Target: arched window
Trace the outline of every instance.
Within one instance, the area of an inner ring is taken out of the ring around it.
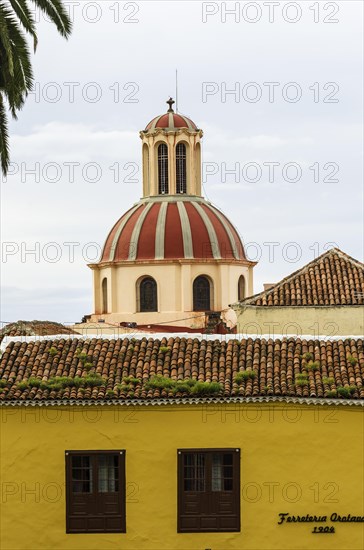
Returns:
[[[205,276],[199,276],[194,280],[193,287],[193,311],[211,311],[211,287],[209,279]]]
[[[141,281],[139,285],[139,312],[154,312],[158,311],[157,302],[157,286],[156,282],[153,278],[149,277],[144,277]]]
[[[159,194],[168,194],[168,149],[166,143],[161,143],[158,147],[158,190]]]
[[[108,313],[108,293],[107,282],[107,278],[104,278],[102,282],[102,313]]]
[[[238,283],[238,300],[243,300],[245,297],[245,279],[243,275],[242,274],[239,278]]]
[[[179,194],[183,194],[187,193],[187,185],[186,162],[186,147],[184,143],[178,143],[176,149],[176,192]]]

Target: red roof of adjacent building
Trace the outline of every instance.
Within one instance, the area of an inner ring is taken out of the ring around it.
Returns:
[[[241,301],[242,306],[325,306],[364,305],[364,265],[347,254],[337,248],[333,248],[282,280],[267,290]]]
[[[102,253],[101,262],[160,260],[172,260],[179,259],[247,261],[242,242],[236,229],[222,212],[202,198],[190,196],[186,197],[160,196],[141,200],[123,215],[113,227],[106,240]]]

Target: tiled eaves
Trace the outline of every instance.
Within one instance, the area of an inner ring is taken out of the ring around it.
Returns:
[[[131,337],[116,339],[57,339],[26,342],[16,341],[9,342],[1,358],[0,369],[0,402],[12,404],[19,403],[112,404],[182,403],[203,402],[229,402],[233,399],[244,401],[250,399],[285,400],[290,399],[321,400],[325,403],[345,403],[364,400],[364,355],[363,340],[350,338],[334,340],[287,338],[278,339],[248,338],[228,340],[170,337],[136,339]],[[198,398],[178,393],[174,395],[170,390],[145,388],[145,384],[153,375],[162,375],[176,381],[190,379],[202,382],[220,382],[222,391],[212,397]],[[26,383],[32,377],[45,384],[51,377],[86,377],[90,370],[103,379],[106,386],[88,387],[71,386],[56,390],[48,388],[28,387]],[[350,398],[332,399],[332,392],[341,387],[353,387],[354,391]],[[239,385],[236,381],[237,372],[255,370],[255,377],[246,379]],[[134,388],[127,388],[123,382],[126,376],[141,380]],[[302,357],[308,353],[316,363],[315,370],[306,369],[307,361]],[[303,386],[296,384],[297,375],[307,374],[307,383]],[[87,357],[88,370],[79,357],[79,351]],[[334,379],[329,383],[325,382],[325,376]]]
[[[133,399],[101,400],[79,400],[75,399],[71,400],[48,400],[42,401],[26,400],[0,401],[0,407],[22,407],[26,406],[35,407],[58,407],[75,406],[79,407],[94,406],[103,406],[107,407],[114,406],[138,407],[153,406],[174,406],[179,405],[198,406],[212,404],[251,404],[290,403],[298,405],[346,406],[355,406],[364,407],[364,400],[346,399],[312,398],[306,398],[284,397],[272,396],[274,397],[216,398],[193,398],[153,399],[137,400]]]

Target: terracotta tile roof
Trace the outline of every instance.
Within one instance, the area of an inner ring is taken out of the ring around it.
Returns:
[[[354,259],[337,248],[333,248],[279,282],[267,290],[241,301],[241,305],[264,306],[324,306],[347,305],[364,305],[364,264]]]
[[[267,398],[286,397],[337,399],[364,400],[364,348],[362,339],[328,340],[308,340],[296,338],[281,339],[203,340],[195,338],[165,337],[161,338],[87,339],[71,339],[43,340],[28,342],[10,341],[1,357],[0,370],[0,404],[23,403],[46,401],[49,405],[58,400],[78,402],[89,401],[124,402],[128,399],[138,403],[144,403],[150,399],[173,400],[184,398],[219,397],[224,399],[267,396]]]
[[[16,322],[6,324],[0,331],[0,343],[6,335],[12,337],[21,336],[38,336],[64,334],[78,334],[76,331],[60,323],[47,321],[24,321],[20,320]]]

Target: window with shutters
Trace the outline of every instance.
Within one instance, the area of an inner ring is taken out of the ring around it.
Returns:
[[[178,532],[219,532],[240,531],[240,449],[180,449],[178,453]]]
[[[125,503],[125,450],[116,451],[66,451],[66,533],[91,533],[126,532]]]

